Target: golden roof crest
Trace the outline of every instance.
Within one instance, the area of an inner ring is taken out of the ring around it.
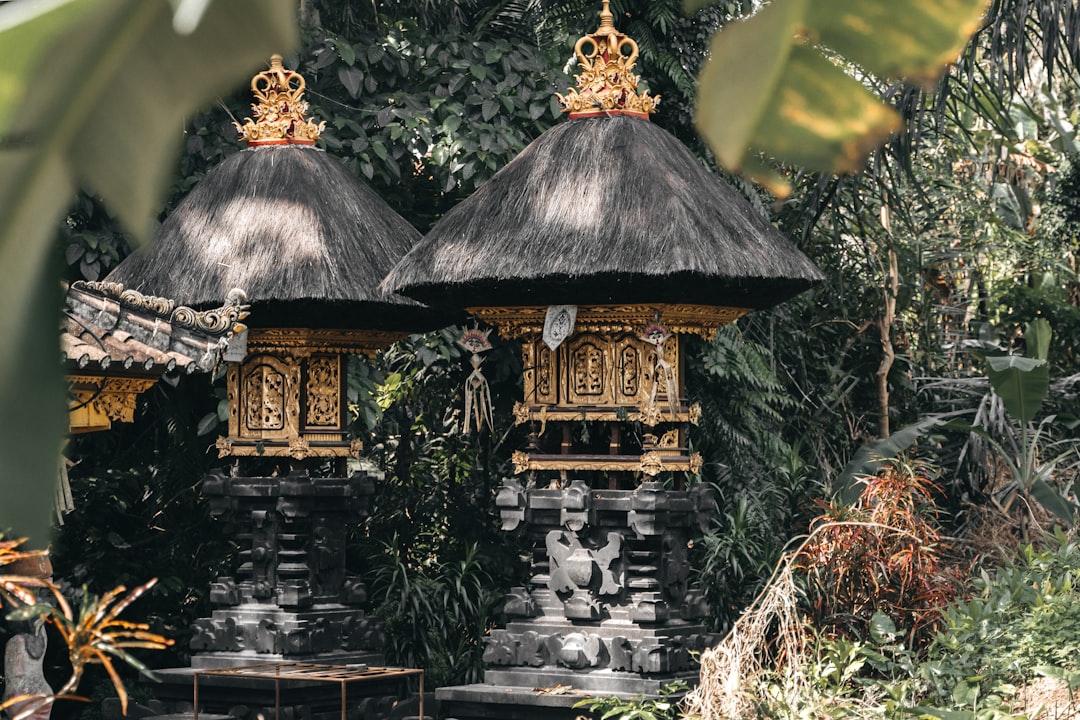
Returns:
[[[578,89],[570,89],[566,95],[557,95],[564,109],[572,118],[606,114],[628,114],[647,118],[649,114],[655,112],[660,97],[638,92],[638,77],[633,71],[638,55],[637,42],[615,29],[609,5],[610,0],[603,0],[599,27],[593,34],[580,37],[574,48],[582,71],[576,76]]]
[[[249,146],[291,144],[312,145],[319,137],[326,122],[316,123],[305,118],[309,104],[302,98],[307,83],[300,74],[283,68],[281,55],[273,54],[269,69],[254,76],[251,82],[251,89],[257,101],[251,105],[254,118],[245,118],[244,124],[234,123],[238,131],[248,142]]]

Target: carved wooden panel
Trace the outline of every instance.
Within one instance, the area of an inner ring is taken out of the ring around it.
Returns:
[[[524,402],[526,406],[541,405],[564,407],[590,406],[601,407],[637,407],[647,403],[653,390],[657,363],[656,347],[640,339],[637,334],[622,331],[609,333],[579,333],[566,340],[554,353],[540,340],[525,340],[521,346],[524,371]],[[668,339],[664,347],[664,358],[681,397],[682,393],[681,340],[676,336]],[[661,387],[657,387],[657,399],[666,399],[666,384],[661,377]]]
[[[630,404],[636,404],[640,398],[643,386],[643,354],[640,341],[631,336],[626,336],[618,341],[616,346],[617,372],[618,381],[616,387],[616,402]]]
[[[584,334],[572,338],[560,346],[560,363],[566,367],[563,373],[566,390],[566,401],[571,404],[592,404],[599,405],[611,403],[611,382],[613,371],[609,344],[599,335]]]
[[[305,411],[306,427],[313,429],[339,429],[343,427],[342,377],[341,366],[342,357],[338,355],[332,356],[312,356],[307,360],[305,390]]]
[[[522,353],[523,375],[526,404],[556,404],[558,400],[557,390],[558,386],[554,360],[555,354],[540,340],[522,342]]]
[[[284,428],[285,414],[285,375],[267,364],[260,364],[247,368],[243,378],[244,427],[249,431],[280,430]]]
[[[237,404],[238,437],[248,439],[283,439],[296,434],[295,422],[299,408],[298,369],[271,355],[258,355],[247,358],[237,373],[230,373],[230,386],[235,382],[236,386],[230,388],[230,401]]]

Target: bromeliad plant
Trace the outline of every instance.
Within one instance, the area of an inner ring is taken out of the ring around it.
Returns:
[[[14,720],[20,720],[60,699],[78,699],[74,694],[89,664],[102,664],[112,681],[126,715],[127,693],[113,660],[120,660],[147,676],[154,677],[148,668],[127,651],[136,648],[158,650],[169,647],[174,641],[149,631],[149,625],[118,619],[122,612],[156,583],[156,578],[128,592],[122,585],[99,597],[85,593],[77,615],[55,582],[48,578],[0,573],[0,605],[6,604],[16,608],[6,616],[9,621],[31,621],[53,625],[68,647],[69,660],[72,666],[71,676],[59,691],[52,695],[18,695],[0,703],[0,712],[15,708]],[[19,549],[26,538],[0,542],[0,567],[46,557],[48,551],[28,551]],[[48,592],[56,605],[40,603],[36,593],[39,589]]]

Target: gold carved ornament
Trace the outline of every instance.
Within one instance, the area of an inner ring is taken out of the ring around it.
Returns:
[[[618,114],[625,114],[646,118],[655,111],[660,98],[638,90],[639,78],[633,71],[638,55],[638,46],[634,40],[615,29],[608,0],[603,0],[600,26],[595,32],[578,39],[574,49],[582,71],[576,76],[577,89],[570,89],[565,96],[557,95],[565,111],[569,112],[571,118]]]
[[[251,328],[246,345],[250,355],[258,352],[289,353],[296,357],[305,357],[314,354],[361,354],[370,357],[406,336],[406,332],[362,329],[282,328]]]
[[[69,379],[75,399],[72,410],[76,409],[83,404],[89,404],[99,413],[111,421],[124,422],[133,422],[137,396],[156,384],[156,379],[130,378],[105,378],[89,376],[71,376]]]
[[[688,456],[665,456],[655,449],[645,452],[635,460],[632,456],[619,459],[596,460],[576,458],[572,456],[534,458],[524,451],[515,451],[511,458],[515,475],[528,471],[567,471],[640,472],[649,477],[654,477],[663,471],[699,473],[703,463],[700,453],[693,453]]]
[[[630,305],[603,305],[579,306],[575,326],[575,335],[585,332],[608,333],[640,331],[654,322],[661,322],[672,334],[694,334],[708,341],[713,339],[719,327],[731,323],[750,312],[749,308],[664,303],[644,304]],[[547,310],[547,306],[520,306],[516,307],[471,307],[466,310],[497,329],[500,336],[507,339],[529,339],[541,337]]]
[[[640,422],[648,427],[654,427],[663,422],[688,422],[694,425],[699,425],[702,413],[700,404],[695,402],[688,406],[685,411],[681,409],[674,415],[670,415],[663,408],[653,407],[649,413],[647,400],[643,400],[637,408],[621,406],[614,408],[602,408],[560,407],[544,405],[528,405],[519,401],[515,402],[513,413],[516,425],[521,425],[531,421],[545,422],[549,420],[553,421],[570,422],[583,420],[590,421],[613,422],[625,421],[630,422]]]
[[[283,68],[281,55],[273,54],[269,69],[254,76],[251,82],[251,88],[256,100],[251,106],[254,118],[245,118],[244,124],[234,123],[238,131],[250,146],[295,144],[304,145],[313,145],[325,127],[325,121],[317,124],[307,118],[308,104],[302,97],[307,84],[300,74]]]

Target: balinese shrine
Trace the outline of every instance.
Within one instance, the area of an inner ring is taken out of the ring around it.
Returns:
[[[361,447],[348,433],[347,359],[350,354],[370,354],[411,332],[439,324],[421,304],[377,289],[386,272],[420,239],[419,233],[341,163],[313,145],[324,128],[307,118],[303,78],[274,57],[268,70],[253,77],[253,116],[237,127],[248,145],[212,169],[162,224],[151,246],[124,260],[108,278],[134,290],[166,295],[196,307],[223,297],[231,287],[244,287],[251,301],[246,337],[235,338],[227,373],[228,432],[217,440],[217,450],[227,466],[204,477],[203,488],[214,514],[227,517],[239,528],[240,563],[234,576],[219,578],[209,590],[214,612],[194,625],[192,666],[201,669],[279,661],[301,661],[334,664],[381,664],[382,630],[361,608],[367,597],[362,581],[345,573],[345,525],[363,521],[373,488],[371,477],[347,467]],[[252,683],[216,678],[199,697],[200,709],[212,712],[273,712],[274,694],[244,694]],[[191,670],[161,673],[166,682],[154,692],[181,710],[193,695]],[[284,714],[319,715],[315,699],[281,700]],[[329,712],[338,712],[337,693],[331,685]]]
[[[516,422],[528,429],[528,444],[513,455],[515,477],[506,480],[497,500],[504,530],[523,533],[532,549],[531,585],[513,590],[505,603],[510,622],[487,638],[485,683],[438,690],[442,709],[451,718],[574,718],[570,704],[587,695],[655,693],[673,678],[696,682],[697,670],[691,654],[711,641],[701,621],[708,608],[689,576],[687,546],[711,521],[716,504],[704,484],[693,482],[702,464],[689,439],[701,408],[688,402],[685,369],[687,337],[712,338],[718,328],[752,311],[772,306],[822,280],[819,270],[743,198],[707,169],[675,138],[649,121],[659,99],[639,90],[633,69],[639,52],[634,41],[616,30],[605,0],[599,29],[577,41],[578,87],[559,97],[570,118],[542,135],[470,197],[451,210],[391,272],[382,286],[440,308],[463,308],[506,339],[521,342],[524,396],[515,409]],[[485,401],[478,382],[467,389],[474,408]]]

